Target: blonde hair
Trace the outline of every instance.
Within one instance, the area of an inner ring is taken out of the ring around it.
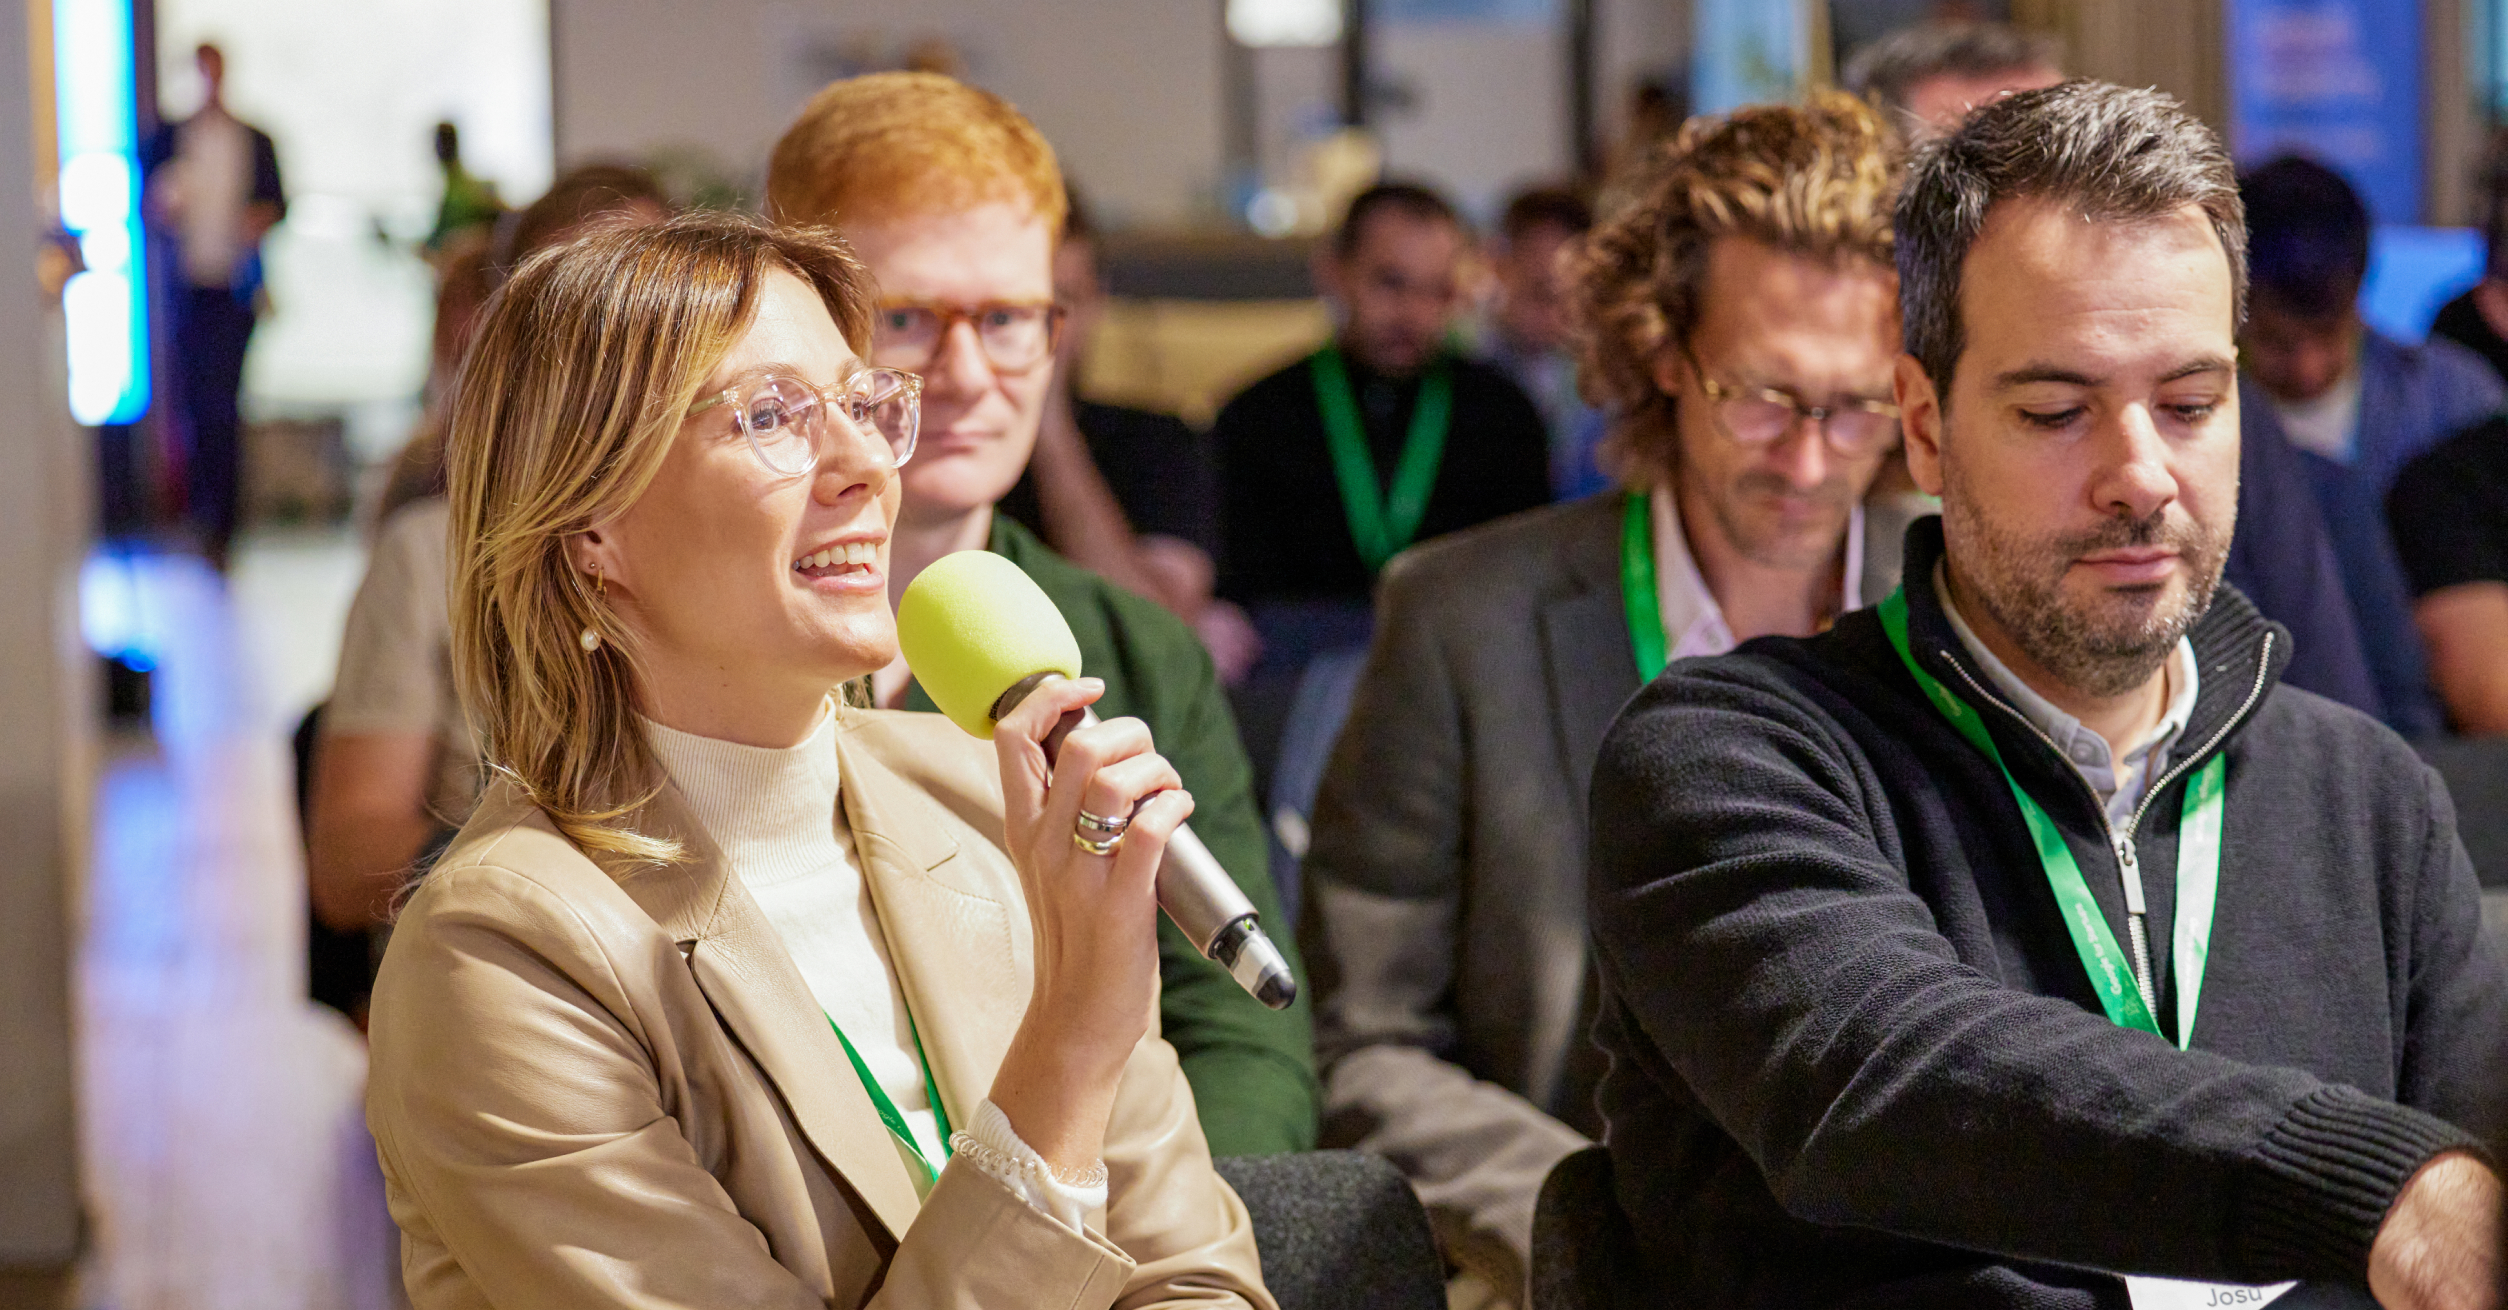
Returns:
[[[1052,146],[1020,112],[1001,97],[935,72],[884,72],[837,81],[815,95],[777,143],[770,157],[767,181],[767,211],[781,221],[838,225],[962,210],[993,202],[1025,203],[1059,235],[1068,208],[1064,185]]]
[[[1655,147],[1622,191],[1627,199],[1592,232],[1577,255],[1574,301],[1582,345],[1582,385],[1589,399],[1615,409],[1617,418],[1603,458],[1625,484],[1638,488],[1672,466],[1677,449],[1672,400],[1655,383],[1654,363],[1665,346],[1685,342],[1699,322],[1709,249],[1719,236],[1746,236],[1793,255],[1834,262],[1861,259],[1892,268],[1892,207],[1899,174],[1891,134],[1877,112],[1855,97],[1828,91],[1802,106],[1760,106],[1688,121],[1674,138]]]
[[[568,538],[627,511],[650,485],[707,378],[747,330],[770,272],[785,270],[812,286],[854,349],[867,350],[872,310],[869,278],[839,237],[823,229],[776,229],[754,218],[705,212],[653,225],[607,229],[530,257],[489,301],[461,369],[447,420],[452,662],[462,701],[490,768],[524,790],[568,838],[587,850],[667,863],[680,855],[677,843],[640,834],[623,821],[657,794],[663,777],[636,719],[643,703],[633,639],[568,555]],[[598,649],[583,650],[581,632],[599,635]]]

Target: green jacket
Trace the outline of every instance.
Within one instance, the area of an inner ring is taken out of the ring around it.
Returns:
[[[1317,1135],[1318,1086],[1314,1072],[1309,987],[1290,926],[1282,919],[1252,785],[1252,773],[1212,663],[1195,634],[1172,613],[1059,556],[1019,523],[996,513],[987,549],[1013,561],[1037,583],[1069,621],[1083,656],[1083,673],[1105,680],[1107,691],[1095,707],[1102,717],[1132,716],[1143,720],[1195,799],[1194,829],[1244,890],[1300,980],[1300,998],[1288,1012],[1272,1012],[1246,994],[1220,967],[1202,957],[1163,916],[1160,925],[1163,1035],[1179,1055],[1214,1157],[1313,1150]],[[906,708],[936,709],[918,682],[907,688]]]

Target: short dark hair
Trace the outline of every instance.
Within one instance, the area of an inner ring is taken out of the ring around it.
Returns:
[[[1582,235],[1593,227],[1594,215],[1592,205],[1575,190],[1560,186],[1537,186],[1520,191],[1509,200],[1502,211],[1499,227],[1503,239],[1512,245],[1533,229],[1544,226],[1558,227],[1571,235]]]
[[[1421,183],[1401,179],[1376,183],[1353,198],[1332,238],[1333,254],[1346,259],[1358,249],[1365,224],[1380,212],[1399,214],[1417,221],[1443,223],[1462,231],[1464,225],[1456,209],[1443,195]]]
[[[1994,204],[2031,197],[2060,202],[2093,222],[2125,224],[2157,220],[2193,204],[2206,214],[2230,264],[2234,321],[2243,322],[2247,277],[2244,221],[2234,166],[2217,136],[2177,100],[2159,91],[2074,79],[2050,88],[2016,94],[1978,109],[1955,131],[1918,149],[1895,212],[1895,249],[1905,344],[1946,401],[1965,338],[1960,307],[1964,263]]]
[[[560,175],[543,195],[522,210],[510,234],[510,251],[502,262],[510,269],[558,238],[578,235],[578,229],[603,215],[623,211],[640,202],[652,204],[667,213],[674,208],[658,180],[645,169],[623,164],[595,162],[577,166]]]
[[[2001,23],[1928,23],[1896,30],[1862,47],[1849,60],[1840,79],[1843,87],[1889,112],[1900,126],[1905,127],[1910,95],[1916,86],[1938,76],[1977,78],[2032,68],[2061,69],[2063,53],[2061,43],[2052,36],[2024,31]]]
[[[2247,214],[2250,269],[2255,287],[2282,308],[2312,318],[2342,313],[2351,306],[2365,277],[2370,257],[2370,217],[2358,194],[2339,173],[2313,160],[2283,155],[2241,176],[2238,189]]]

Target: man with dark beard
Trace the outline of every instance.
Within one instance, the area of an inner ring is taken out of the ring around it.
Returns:
[[[1613,1060],[1600,1093],[1618,1188],[1655,1301],[1720,1306],[2150,1307],[2228,1305],[2493,1307],[2501,1186],[2473,1144],[2493,1129],[2508,975],[2480,935],[2478,893],[2443,789],[2398,737],[2362,714],[2278,683],[2289,637],[2218,579],[2233,530],[2239,451],[2235,338],[2244,280],[2243,219],[2230,162],[2213,134],[2166,95],[2075,81],[1988,106],[1915,159],[1894,225],[1905,341],[1896,381],[1912,475],[1945,509],[1909,531],[1902,591],[1809,640],[1775,638],[1671,669],[1631,704],[1605,742],[1593,781],[1590,915],[1604,997],[1598,1036]]]

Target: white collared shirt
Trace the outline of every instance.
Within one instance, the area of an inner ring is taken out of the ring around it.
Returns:
[[[2190,719],[2197,697],[2198,667],[2189,639],[2181,637],[2163,668],[2169,700],[2160,721],[2119,760],[2107,740],[2043,697],[1998,659],[1969,627],[1950,598],[1943,565],[1937,564],[1932,582],[1959,640],[2014,709],[2046,735],[2100,797],[2112,833],[2129,837],[2133,817],[2152,779],[2164,772],[2168,754]]]
[[[1673,490],[1660,485],[1648,495],[1656,569],[1658,600],[1669,660],[1725,654],[1739,644],[1689,550]],[[1851,509],[1846,534],[1840,614],[1862,608],[1861,585],[1865,528],[1863,507],[1859,503]]]

